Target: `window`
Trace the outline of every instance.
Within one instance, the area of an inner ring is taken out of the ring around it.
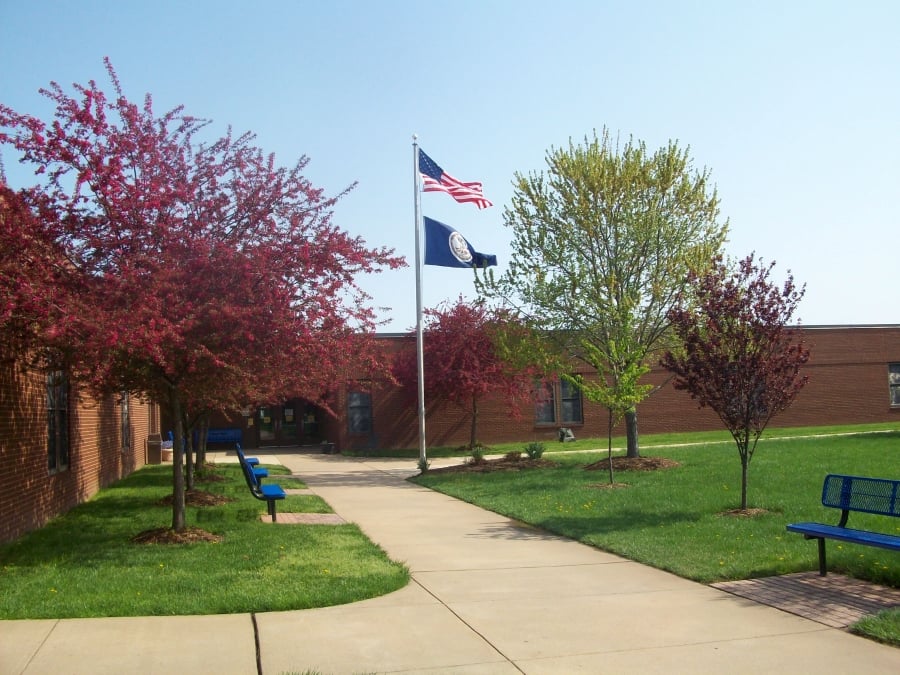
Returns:
[[[131,450],[132,440],[129,401],[129,395],[127,391],[122,391],[120,399],[120,418],[121,446],[122,452],[127,452]]]
[[[554,389],[556,389],[552,383],[544,382],[537,385],[535,392],[535,424],[552,424],[556,422]]]
[[[539,425],[555,424],[558,420],[560,424],[583,424],[582,396],[579,388],[567,380],[561,380],[555,383],[546,382],[537,386],[535,396],[535,423]]]
[[[69,466],[69,428],[68,379],[63,371],[51,371],[47,376],[48,450],[48,469],[51,474],[66,470]]]
[[[891,363],[889,366],[889,384],[890,402],[891,406],[900,406],[900,363]]]
[[[561,419],[562,423],[583,423],[582,401],[580,389],[572,383],[562,379],[560,383],[561,397]]]
[[[354,434],[369,434],[372,430],[372,400],[370,392],[349,392],[348,397],[348,411],[349,433]]]

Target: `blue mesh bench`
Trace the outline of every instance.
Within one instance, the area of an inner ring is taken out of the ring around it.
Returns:
[[[271,484],[262,485],[259,479],[255,473],[253,468],[238,446],[238,454],[239,460],[245,480],[252,495],[257,499],[267,502],[267,511],[271,518],[272,522],[277,522],[276,511],[276,501],[286,499],[286,492],[279,485]]]
[[[812,522],[793,523],[786,526],[787,531],[803,534],[805,539],[818,539],[819,571],[821,576],[826,576],[825,539],[831,539],[892,550],[900,551],[900,536],[846,527],[849,513],[853,511],[896,517],[900,517],[900,480],[830,474],[825,477],[822,493],[822,504],[827,507],[841,509],[842,515],[837,526]]]

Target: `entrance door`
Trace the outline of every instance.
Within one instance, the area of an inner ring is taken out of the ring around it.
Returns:
[[[322,441],[320,425],[322,412],[317,406],[303,399],[292,399],[281,404],[261,407],[256,411],[256,418],[259,435],[259,444],[269,446],[294,446],[306,444],[318,444]]]
[[[301,401],[292,400],[279,405],[259,407],[257,414],[260,445],[279,446],[298,445],[299,417]]]

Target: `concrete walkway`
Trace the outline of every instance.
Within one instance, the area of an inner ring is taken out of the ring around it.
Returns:
[[[393,558],[407,563],[414,579],[406,588],[383,597],[348,605],[312,610],[244,615],[0,622],[0,673],[229,673],[274,675],[284,673],[505,673],[900,673],[900,650],[856,637],[840,630],[542,532],[404,481],[416,470],[411,460],[355,460],[336,456],[285,451],[276,458],[298,475],[344,519],[356,523]],[[275,524],[283,529],[289,538],[291,524]]]

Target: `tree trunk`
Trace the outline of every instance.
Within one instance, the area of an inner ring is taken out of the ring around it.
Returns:
[[[177,532],[183,532],[186,526],[185,519],[185,497],[183,463],[184,429],[182,414],[181,402],[177,393],[173,388],[170,392],[170,405],[172,417],[175,426],[173,444],[173,494],[172,529]]]
[[[202,471],[206,463],[206,449],[207,439],[210,423],[209,415],[203,415],[198,425],[199,431],[199,436],[195,452],[196,470]]]
[[[747,493],[748,479],[749,456],[746,447],[741,454],[742,473],[741,478],[741,509],[745,511],[748,507]]]
[[[636,458],[640,457],[639,446],[638,432],[637,411],[635,407],[625,413],[625,418],[627,438],[627,457],[632,458]]]
[[[185,443],[184,441],[185,457],[185,464],[186,490],[194,490],[194,475],[193,452],[193,427],[188,423],[186,418],[184,422]]]
[[[469,443],[470,450],[475,448],[477,433],[478,407],[478,399],[473,397],[472,406],[472,420],[470,432],[470,445]]]
[[[614,485],[614,474],[612,452],[612,443],[614,424],[614,418],[613,409],[609,407],[608,411],[609,415],[608,420],[608,453],[609,475],[610,485]]]

